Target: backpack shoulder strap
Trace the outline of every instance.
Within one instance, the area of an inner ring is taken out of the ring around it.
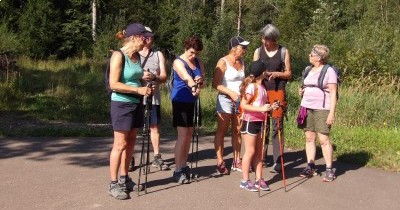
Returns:
[[[323,82],[328,69],[330,66],[329,64],[325,64],[322,69],[320,74],[318,78],[318,87],[321,89],[323,89]]]
[[[286,47],[282,46],[281,47],[281,60],[284,65],[285,63],[286,49]]]
[[[302,78],[301,83],[302,87],[304,87],[304,80],[307,76],[311,70],[312,66],[310,65],[308,66],[303,70],[302,74]]]
[[[286,48],[284,46],[280,46],[280,50],[281,54],[280,56],[281,58],[282,68],[282,72],[284,72],[286,68],[285,64]]]

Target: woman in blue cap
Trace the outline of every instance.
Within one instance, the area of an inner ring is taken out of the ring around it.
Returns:
[[[152,32],[147,31],[143,25],[139,23],[131,23],[124,30],[117,33],[115,37],[122,42],[122,49],[114,51],[111,57],[110,62],[109,86],[112,91],[111,98],[111,110],[110,114],[114,133],[114,141],[110,156],[110,173],[111,181],[109,187],[109,194],[116,199],[129,199],[129,191],[133,191],[135,184],[128,175],[128,168],[130,160],[134,147],[138,128],[143,127],[143,106],[141,103],[141,97],[151,95],[152,91],[151,87],[142,87],[141,80],[147,78],[142,69],[138,52],[142,49],[146,42],[147,38],[153,36]],[[118,171],[120,171],[120,177],[118,177]]]

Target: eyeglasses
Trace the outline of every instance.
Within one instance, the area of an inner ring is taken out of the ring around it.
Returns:
[[[308,55],[311,57],[316,57],[314,56],[321,57],[322,57],[318,51],[314,48],[310,51],[312,52]]]
[[[247,49],[247,46],[243,45],[240,45],[242,49]]]
[[[148,41],[152,38],[151,37],[143,36],[145,35],[140,35],[141,40],[144,41]]]

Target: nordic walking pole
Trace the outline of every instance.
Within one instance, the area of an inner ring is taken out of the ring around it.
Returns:
[[[145,97],[145,101],[144,120],[145,120],[143,128],[142,137],[143,135],[142,142],[142,147],[140,161],[140,167],[138,181],[138,197],[140,194],[140,187],[141,172],[143,164],[144,146],[146,140],[147,145],[145,171],[144,169],[145,177],[145,183],[144,187],[145,191],[145,194],[147,194],[147,181],[149,170],[149,154],[150,134],[150,127],[149,129],[150,123],[150,112],[152,104],[152,94],[149,95]],[[152,87],[153,83],[149,82],[146,87]]]
[[[196,126],[195,130],[196,134],[196,142],[195,159],[195,168],[197,172],[198,164],[198,156],[199,133],[199,124],[200,106],[200,100],[199,95],[196,100]],[[194,175],[194,177],[197,182],[198,175],[196,172]]]
[[[263,131],[261,139],[262,143],[261,152],[261,161],[262,161],[264,153],[265,140],[266,132],[266,127],[268,116],[267,112],[266,114],[265,112],[265,118],[263,124]],[[261,196],[261,183],[262,173],[263,167],[261,167],[261,172],[259,182],[258,193],[260,199]]]
[[[197,174],[195,174],[193,168],[193,164],[194,158],[196,159],[195,168],[197,171],[198,157],[198,136],[199,118],[199,103],[200,101],[199,96],[196,96],[194,107],[193,124],[193,129],[191,147],[192,147],[191,160],[191,170],[190,179],[194,178],[197,182]],[[196,151],[194,151],[194,148],[196,147]],[[196,142],[195,141],[196,138]]]
[[[280,119],[278,118],[277,117],[278,137],[280,148],[280,154],[281,164],[282,172],[282,176],[285,192],[287,192],[286,189],[286,182],[284,166],[283,153],[283,148],[281,135],[280,124]]]

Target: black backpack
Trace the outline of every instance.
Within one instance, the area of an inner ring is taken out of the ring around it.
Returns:
[[[114,91],[112,90],[111,89],[109,83],[110,67],[110,59],[109,59],[105,72],[105,84],[108,95],[112,95],[110,94]],[[122,57],[122,70],[124,69],[125,61],[125,57],[123,53],[120,49],[116,49],[118,50],[114,50],[116,51],[120,53],[121,53]]]
[[[337,86],[337,90],[336,95],[338,100],[339,96],[339,92],[340,74],[340,70],[336,66],[328,64],[325,64],[322,69],[320,74],[318,78],[318,81],[317,86],[313,86],[308,85],[307,87],[316,87],[320,88],[323,91],[324,95],[323,106],[325,109],[325,100],[326,94],[323,86],[323,82],[327,71],[329,67],[333,68],[337,76],[337,82],[338,80]],[[301,83],[302,87],[306,87],[304,84],[304,80],[312,69],[312,66],[310,65],[305,68],[302,73],[302,79]]]

